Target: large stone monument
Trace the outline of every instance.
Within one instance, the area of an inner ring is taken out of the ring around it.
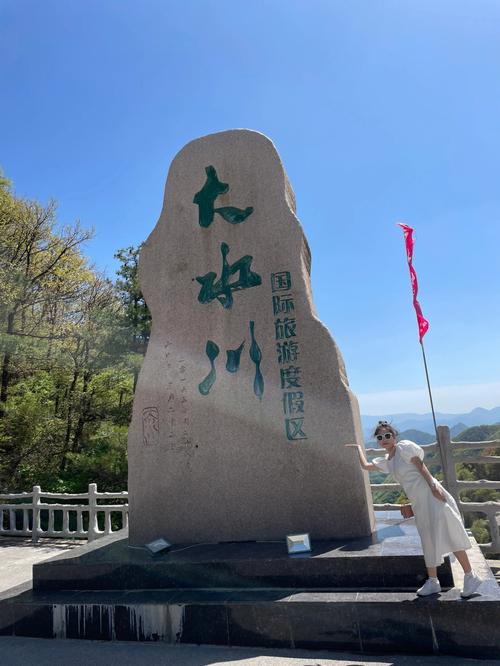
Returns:
[[[427,573],[414,521],[378,520],[374,533],[368,479],[343,443],[361,440],[358,406],[349,388],[338,348],[314,313],[309,279],[310,254],[295,213],[294,197],[273,144],[259,133],[242,130],[219,133],[190,143],[176,157],[169,173],[162,216],[140,255],[141,285],[153,315],[153,332],[136,391],[129,443],[130,539],[121,531],[33,567],[33,589],[19,593],[19,586],[0,595],[0,634],[105,640],[162,641],[180,643],[342,650],[364,652],[441,653],[486,658],[500,655],[500,591],[476,543],[469,552],[474,567],[485,580],[477,597],[458,604],[461,566],[448,560],[438,568],[443,593],[418,602],[409,590],[419,588]],[[287,556],[285,534],[308,531],[312,537],[312,550],[305,559]],[[159,537],[197,545],[176,547],[156,559],[140,546]],[[342,268],[331,267],[331,281],[342,281]]]
[[[129,442],[130,544],[139,545],[162,536],[175,542],[283,539],[290,532],[309,532],[312,538],[356,537],[370,534],[374,525],[368,478],[344,443],[362,440],[357,400],[350,391],[340,351],[314,311],[310,281],[310,250],[296,215],[294,195],[274,145],[262,134],[244,129],[213,134],[187,144],[175,158],[169,171],[161,217],[143,247],[140,259],[140,284],[153,318],[152,335],[136,389]],[[331,281],[342,282],[342,267],[331,267]]]

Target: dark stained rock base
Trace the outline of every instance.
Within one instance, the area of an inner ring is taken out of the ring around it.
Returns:
[[[288,555],[284,538],[282,542],[239,542],[208,544],[175,544],[169,552],[152,556],[145,548],[128,547],[128,539],[118,535],[99,540],[78,549],[34,566],[33,585],[35,590],[139,590],[210,588],[268,588],[373,590],[416,590],[427,577],[419,538],[413,521],[395,521],[379,520],[376,532],[369,537],[338,541],[312,541],[312,553]],[[448,557],[438,571],[443,587],[453,587],[453,578]]]
[[[70,553],[34,567],[34,590],[11,590],[0,599],[0,635],[9,635],[100,640],[161,641],[180,643],[341,650],[371,652],[428,654],[437,653],[484,658],[500,658],[500,591],[491,572],[474,597],[462,601],[459,588],[453,587],[452,568],[447,560],[439,575],[448,587],[439,595],[418,599],[414,591],[426,574],[412,521],[400,524],[381,520],[372,539],[342,543],[328,542],[316,543],[311,555],[288,557],[284,544],[241,543],[191,547],[175,546],[170,554],[152,557],[144,551],[128,549],[123,536],[107,538],[79,549],[79,556]],[[476,545],[471,553],[477,569],[485,576],[484,559]]]

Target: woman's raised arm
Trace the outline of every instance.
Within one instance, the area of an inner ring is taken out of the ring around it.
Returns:
[[[345,447],[348,448],[357,448],[358,452],[360,463],[363,469],[369,471],[373,471],[377,469],[375,465],[367,461],[363,448],[357,444],[346,444]]]

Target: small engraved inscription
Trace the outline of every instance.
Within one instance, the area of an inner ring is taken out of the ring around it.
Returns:
[[[159,418],[158,409],[155,407],[147,407],[142,410],[143,440],[144,446],[156,446],[159,441]]]

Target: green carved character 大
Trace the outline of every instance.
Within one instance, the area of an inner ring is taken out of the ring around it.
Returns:
[[[215,213],[219,214],[224,220],[233,225],[242,223],[250,216],[253,211],[253,207],[248,207],[242,209],[232,206],[214,208],[215,201],[220,195],[225,194],[229,191],[229,184],[219,181],[216,170],[213,166],[209,166],[205,169],[207,178],[201,190],[196,193],[193,199],[193,203],[197,204],[199,208],[199,225],[202,227],[209,227],[213,222]]]

